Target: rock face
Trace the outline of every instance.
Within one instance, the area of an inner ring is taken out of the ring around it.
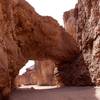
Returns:
[[[20,87],[22,85],[33,85],[37,83],[37,73],[36,69],[32,66],[32,67],[27,69],[25,73],[21,75],[18,75],[15,80],[15,83],[16,87]]]
[[[68,32],[76,41],[76,30],[77,29],[76,25],[77,27],[76,22],[75,15],[77,12],[76,13],[74,9],[71,10],[66,12],[65,11],[63,19],[64,21],[64,27],[67,33]]]
[[[16,79],[16,85],[17,87],[23,85],[21,84],[26,85],[32,85],[34,84],[37,85],[35,84],[40,85],[55,85],[56,83],[54,76],[54,71],[55,65],[53,61],[49,60],[45,60],[43,61],[35,61],[35,66],[28,68],[26,72],[22,75],[18,75]]]
[[[76,5],[75,9],[72,10],[64,13],[64,23],[66,31],[73,36],[73,37],[77,42],[80,48],[80,52],[81,50],[79,57],[73,61],[72,62],[72,63],[67,64],[63,65],[66,67],[64,68],[60,68],[61,72],[58,75],[61,73],[62,77],[62,78],[58,79],[60,80],[64,79],[63,80],[66,85],[92,85],[92,84],[96,85],[100,85],[100,0],[79,0],[77,5]],[[64,74],[68,72],[69,72],[69,75],[66,75]],[[67,67],[70,66],[69,68]]]
[[[0,90],[3,96],[10,94],[11,89],[15,88],[14,84],[14,80],[20,68],[30,59],[40,61],[48,59],[50,59],[54,61],[56,65],[55,73],[57,77],[58,80],[58,84],[60,81],[62,85],[100,85],[100,0],[80,0],[74,9],[65,13],[64,15],[64,19],[66,32],[65,31],[57,22],[57,21],[52,18],[48,16],[41,16],[35,12],[35,11],[26,1],[22,0],[0,0]],[[47,69],[41,70],[39,71],[40,75],[45,75],[42,73],[48,74],[47,72],[49,67]],[[44,62],[40,62],[40,68],[44,68],[45,63]],[[42,76],[44,77],[43,81],[47,80],[47,77]]]
[[[55,85],[56,83],[54,76],[54,72],[55,64],[52,60],[43,60],[41,61],[36,61],[35,64],[37,72],[37,78],[38,76],[37,80],[37,84],[40,85]]]
[[[57,63],[59,63],[72,60],[73,59],[79,54],[79,50],[76,43],[72,37],[57,23],[57,21],[50,17],[46,16],[42,16],[38,15],[35,11],[26,1],[22,0],[0,0],[0,91],[2,91],[2,94],[5,95],[9,94],[11,89],[15,87],[14,84],[14,80],[20,68],[30,59],[36,60],[51,59],[55,61]]]

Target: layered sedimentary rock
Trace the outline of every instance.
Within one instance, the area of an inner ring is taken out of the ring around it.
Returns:
[[[35,61],[35,65],[27,69],[27,71],[22,75],[18,75],[16,78],[16,85],[17,87],[23,85],[35,85],[33,84],[38,85],[55,85],[56,83],[56,81],[54,75],[54,71],[55,65],[53,61],[49,60],[46,60],[42,61]]]
[[[50,17],[46,16],[42,16],[38,15],[35,11],[28,3],[23,0],[0,0],[0,91],[2,91],[3,95],[10,93],[10,89],[13,88],[14,88],[14,80],[20,68],[30,59],[36,60],[51,59],[55,61],[57,63],[65,62],[66,61],[70,61],[76,57],[78,55],[79,51],[79,50],[76,43],[72,37],[68,34],[65,31],[57,22],[57,21]]]
[[[60,72],[61,73],[57,74],[63,77],[58,80],[63,81],[64,84],[69,85],[100,85],[100,0],[79,0],[78,3],[75,8],[70,11],[64,13],[64,23],[66,31],[73,36],[73,37],[77,42],[80,48],[80,52],[81,50],[79,57],[71,62],[72,63],[67,63],[63,65],[66,66],[58,69]],[[66,73],[70,73],[68,75],[64,74]],[[67,67],[70,66],[70,68]]]

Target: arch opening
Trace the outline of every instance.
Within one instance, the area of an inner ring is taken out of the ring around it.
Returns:
[[[35,9],[38,13],[44,16],[51,16],[57,20],[59,21],[57,22],[61,23],[59,24],[63,26],[63,17],[62,19],[64,11],[66,11],[75,7],[75,5],[77,2],[77,0],[74,1],[76,2],[73,2],[73,3],[69,1],[70,2],[69,6],[67,6],[68,0],[67,2],[65,1],[60,0],[59,4],[58,1],[56,1],[58,5],[56,9],[55,7],[55,3],[52,3],[55,1],[50,0],[52,1],[44,1],[44,3],[42,3],[43,1],[42,2],[37,0],[38,1],[32,0],[27,0]],[[26,63],[26,66],[25,66],[20,70],[19,75],[21,75],[25,74],[27,68],[27,71],[30,71],[31,73],[30,68],[31,65],[27,65]],[[54,6],[52,7],[52,9],[50,5]],[[29,60],[28,64],[30,62]],[[62,5],[64,6],[61,6]],[[65,8],[62,8],[63,7]]]
[[[54,88],[58,87],[56,85],[56,81],[54,73],[55,65],[55,64],[53,61],[49,60],[43,60],[39,61],[27,60],[29,61],[25,64],[26,65],[22,67],[19,71],[19,73],[16,77],[15,82],[16,88],[28,88],[41,89],[45,89]]]

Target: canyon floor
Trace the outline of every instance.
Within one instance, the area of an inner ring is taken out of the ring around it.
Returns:
[[[66,87],[60,88],[43,86],[29,86],[31,87],[26,87],[15,90],[12,94],[10,98],[10,100],[100,100],[100,87]]]

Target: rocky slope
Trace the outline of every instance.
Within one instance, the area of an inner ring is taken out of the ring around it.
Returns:
[[[27,70],[23,75],[19,75],[16,77],[16,81],[15,82],[17,87],[23,85],[21,84],[26,85],[51,85],[51,86],[56,84],[56,82],[54,76],[54,71],[55,65],[53,61],[49,60],[44,60],[46,61],[35,61],[35,65],[27,69]]]
[[[79,53],[79,50],[75,41],[61,26],[57,23],[57,21],[50,17],[46,16],[41,16],[35,12],[35,11],[26,1],[22,0],[0,0],[0,90],[3,95],[6,95],[10,93],[12,87],[12,90],[15,86],[14,85],[14,80],[20,68],[30,59],[36,60],[51,59],[55,61],[57,63],[65,62],[66,61],[70,61],[76,57]]]
[[[65,67],[60,68],[61,72],[57,75],[59,76],[59,74],[62,75],[62,78],[58,79],[62,81],[63,78],[63,80],[66,85],[100,85],[100,0],[79,0],[77,5],[76,5],[75,9],[73,9],[69,11],[64,13],[64,23],[66,31],[73,36],[73,37],[77,42],[80,48],[80,52],[81,50],[79,57],[71,62],[64,65]],[[68,73],[68,75],[64,74],[67,73]],[[70,66],[69,68],[67,67]]]

